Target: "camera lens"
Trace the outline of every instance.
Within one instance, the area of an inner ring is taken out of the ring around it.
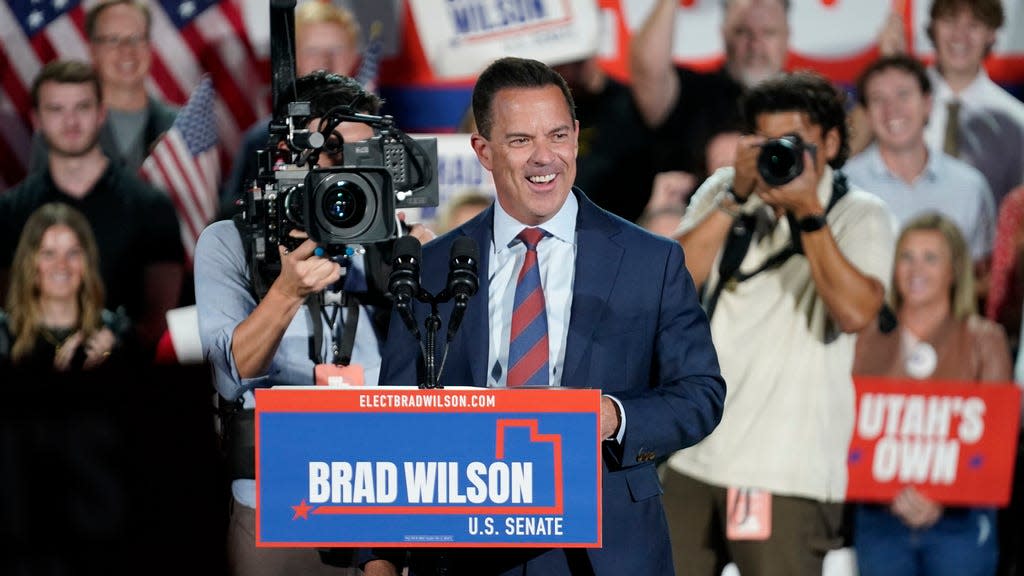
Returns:
[[[305,200],[304,187],[302,183],[289,187],[284,193],[284,200],[283,205],[285,218],[300,230],[305,230],[304,206]]]
[[[797,178],[803,171],[803,147],[802,142],[794,138],[784,137],[766,141],[763,145],[757,161],[758,171],[765,182],[772,186],[781,186]]]
[[[334,182],[322,196],[322,212],[325,218],[331,225],[341,228],[346,228],[358,223],[363,219],[366,209],[366,199],[364,191],[358,185],[346,180]]]

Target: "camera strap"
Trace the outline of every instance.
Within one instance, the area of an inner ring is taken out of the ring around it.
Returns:
[[[323,326],[325,321],[332,331],[332,363],[336,365],[348,366],[351,361],[359,319],[359,305],[357,299],[346,293],[342,293],[342,304],[334,306],[330,316],[325,310],[322,301],[322,294],[314,294],[307,297],[307,302],[313,321],[313,333],[310,340],[310,357],[315,364],[324,364],[323,357],[321,353],[324,335]],[[343,316],[340,311],[343,307],[346,311]]]
[[[719,265],[719,279],[707,301],[705,308],[709,320],[713,315],[719,298],[724,288],[747,280],[767,270],[778,268],[796,254],[802,254],[798,228],[793,216],[787,213],[792,238],[786,247],[766,259],[764,263],[753,271],[744,274],[738,270],[748,251],[753,238],[756,218],[754,214],[742,214],[735,219],[730,232],[726,239],[722,256]],[[833,175],[832,196],[825,211],[826,215],[848,193],[848,185],[845,175],[836,169]]]

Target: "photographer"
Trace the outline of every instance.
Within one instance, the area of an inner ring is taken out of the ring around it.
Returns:
[[[826,79],[811,73],[795,73],[772,79],[756,86],[743,98],[744,134],[738,142],[735,167],[720,169],[699,188],[679,229],[688,267],[703,296],[724,377],[729,384],[722,423],[705,441],[670,457],[664,483],[677,574],[717,574],[728,560],[735,562],[744,576],[820,573],[826,552],[841,545],[840,526],[846,483],[846,455],[853,424],[854,396],[851,374],[856,332],[878,319],[893,254],[894,226],[883,202],[847,184],[839,169],[849,154],[842,97]]]
[[[257,300],[260,271],[251,269],[246,247],[252,240],[244,235],[245,225],[225,220],[208,226],[197,242],[195,268],[197,305],[204,357],[213,365],[217,390],[225,401],[241,404],[242,409],[224,421],[232,468],[232,507],[228,538],[228,559],[231,574],[353,574],[355,569],[326,566],[314,549],[255,548],[255,493],[252,426],[253,389],[278,385],[313,385],[315,361],[311,357],[311,326],[318,322],[323,328],[319,355],[327,362],[337,363],[340,347],[345,348],[345,327],[357,326],[345,377],[376,385],[380,364],[378,343],[386,332],[390,303],[384,296],[387,277],[384,255],[388,244],[367,245],[364,257],[354,256],[345,273],[337,261],[318,255],[317,244],[308,237],[292,250],[268,242],[267,250],[277,250],[280,256],[280,271],[262,298]],[[312,115],[300,126],[318,131],[320,118],[336,106],[350,106],[355,113],[376,114],[382,102],[351,79],[319,71],[296,80],[296,101],[309,101]],[[341,143],[368,140],[375,132],[368,124],[344,121],[329,135],[317,162],[323,168],[342,164]],[[309,305],[314,298],[344,278],[344,292],[359,305],[325,304],[318,313]],[[417,225],[411,232],[425,242],[431,233]],[[286,115],[279,109],[278,119]]]

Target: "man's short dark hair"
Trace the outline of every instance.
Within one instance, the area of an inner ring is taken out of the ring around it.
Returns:
[[[930,21],[928,26],[929,36],[936,19],[957,15],[960,11],[965,9],[971,12],[973,16],[993,30],[997,30],[1003,26],[1005,19],[1005,14],[1001,0],[934,0],[930,9]]]
[[[104,0],[94,5],[87,11],[84,24],[86,36],[90,41],[94,39],[97,20],[103,11],[113,6],[123,4],[133,7],[140,11],[144,17],[146,38],[150,38],[151,24],[152,19],[149,7],[147,3],[139,0]]]
[[[848,130],[844,103],[846,97],[828,80],[819,74],[807,71],[782,74],[760,83],[746,93],[741,102],[744,131],[756,134],[758,117],[763,114],[782,112],[802,112],[807,114],[811,123],[820,126],[824,137],[831,129],[837,129],[840,137],[840,146],[835,158],[829,161],[829,165],[836,169],[840,168],[849,156]]]
[[[39,95],[41,86],[46,83],[75,84],[91,84],[98,102],[101,100],[101,91],[99,79],[93,67],[85,62],[73,60],[56,60],[45,65],[36,76],[31,87],[31,98],[33,109],[39,110]]]
[[[355,112],[367,114],[378,114],[384,101],[378,96],[368,91],[357,81],[349,77],[320,70],[296,79],[294,90],[295,98],[282,102],[280,109],[275,112],[277,119],[287,116],[287,104],[291,101],[310,101],[312,114],[310,118],[323,117],[332,109],[339,106],[348,106]]]
[[[501,89],[558,87],[562,92],[574,122],[576,118],[575,105],[571,92],[564,78],[548,66],[536,60],[512,57],[506,57],[497,60],[488,66],[478,78],[472,93],[472,107],[478,131],[484,138],[489,138],[493,122],[492,104],[495,96]]]
[[[1005,21],[1005,14],[1001,0],[934,0],[930,9],[930,18],[926,29],[928,37],[934,43],[935,41],[934,32],[935,20],[956,15],[962,10],[967,10],[978,20],[993,30],[1001,29]],[[992,44],[986,47],[985,56],[987,57],[992,48]]]
[[[931,83],[924,66],[920,61],[911,56],[903,54],[885,56],[876,60],[865,69],[858,78],[856,85],[858,102],[863,106],[868,107],[866,90],[868,84],[872,78],[881,73],[891,69],[902,71],[914,77],[923,95],[930,95],[932,90]]]

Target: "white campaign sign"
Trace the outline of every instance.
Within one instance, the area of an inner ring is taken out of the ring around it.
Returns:
[[[425,55],[435,75],[448,78],[474,76],[496,58],[511,55],[541,60],[552,65],[583,59],[597,53],[599,38],[599,14],[594,0],[409,0]]]
[[[510,55],[533,58],[555,65],[596,55],[606,59],[626,59],[625,44],[619,44],[619,17],[627,34],[635,34],[658,0],[620,0],[617,7],[598,9],[598,0],[410,0],[414,20],[433,75],[440,79],[471,79],[495,58]],[[878,34],[892,11],[903,5],[903,0],[792,0],[790,13],[792,53],[812,62],[851,63],[874,50]],[[718,0],[682,0],[676,11],[673,44],[673,54],[677,62],[709,62],[721,57],[723,52],[721,35],[722,7]],[[992,53],[997,57],[1024,57],[1024,2],[1003,0],[1007,20],[999,32]],[[907,15],[914,52],[925,58],[933,53],[926,31],[930,2],[917,0]]]

